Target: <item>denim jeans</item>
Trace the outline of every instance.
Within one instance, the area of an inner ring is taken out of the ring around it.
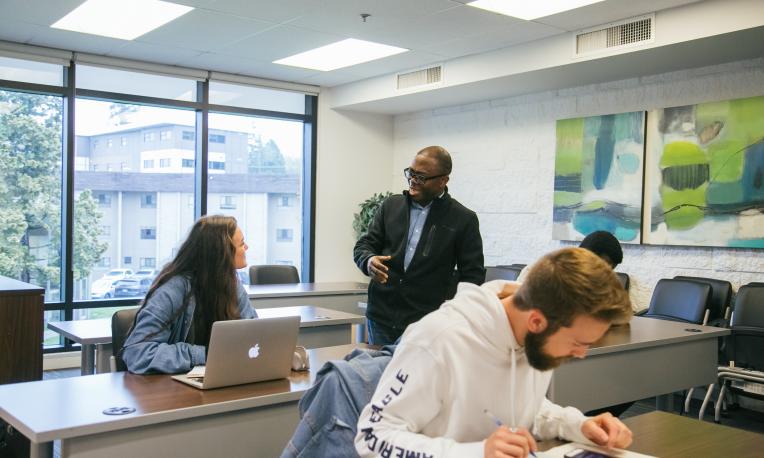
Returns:
[[[376,345],[386,345],[397,344],[397,343],[405,329],[399,329],[384,325],[367,318],[367,325],[369,341],[369,344]]]

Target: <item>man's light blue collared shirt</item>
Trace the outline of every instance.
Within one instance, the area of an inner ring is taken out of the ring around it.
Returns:
[[[412,200],[411,202],[410,215],[410,222],[407,240],[406,250],[404,258],[404,271],[407,269],[413,257],[420,239],[423,228],[432,205],[433,200],[425,206],[423,206]],[[441,198],[446,192],[442,192],[437,198]]]

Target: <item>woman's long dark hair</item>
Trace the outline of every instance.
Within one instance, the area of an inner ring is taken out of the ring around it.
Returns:
[[[212,324],[219,320],[230,320],[239,318],[237,287],[238,283],[235,268],[235,256],[236,250],[233,239],[237,226],[236,219],[229,216],[211,215],[202,217],[195,222],[187,238],[180,247],[174,259],[163,268],[149,289],[140,307],[144,307],[156,290],[173,277],[180,275],[186,277],[190,281],[192,295],[196,304],[192,323],[194,336],[193,343],[208,346]],[[169,326],[184,310],[189,301],[185,299],[184,304],[166,325]]]

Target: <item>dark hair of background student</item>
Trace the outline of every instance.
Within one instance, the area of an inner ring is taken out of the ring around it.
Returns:
[[[212,324],[220,320],[231,320],[239,318],[237,295],[238,281],[234,263],[236,250],[233,239],[237,226],[237,220],[231,216],[212,215],[202,217],[195,222],[187,238],[180,247],[175,258],[162,269],[148,291],[142,303],[142,307],[146,304],[156,290],[170,279],[179,275],[185,277],[189,280],[196,305],[194,312],[192,329],[194,344],[208,346]],[[188,297],[183,307],[178,310],[176,316],[183,311],[188,304]]]

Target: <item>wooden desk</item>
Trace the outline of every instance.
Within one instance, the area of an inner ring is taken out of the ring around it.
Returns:
[[[262,308],[257,309],[258,315],[265,318],[271,317],[300,315],[301,320],[298,344],[310,348],[314,348],[351,343],[351,326],[359,324],[366,322],[363,316],[312,306],[296,306],[272,309]],[[111,341],[111,318],[104,319],[52,322],[47,323],[49,328],[82,345],[81,364],[81,375],[87,375],[94,374],[96,366],[99,373],[108,372],[109,359],[112,354]],[[96,347],[98,360],[96,365]]]
[[[0,416],[32,441],[32,457],[52,457],[52,440],[61,439],[61,457],[93,458],[138,456],[147,457],[182,456],[186,458],[216,456],[237,457],[241,456],[278,457],[299,423],[297,402],[314,381],[316,373],[327,360],[341,358],[359,345],[348,345],[308,350],[312,370],[301,373],[295,372],[287,379],[202,391],[172,380],[169,375],[142,376],[121,372],[0,386]],[[135,412],[120,416],[105,415],[102,411],[111,407],[133,407]]]
[[[569,361],[555,370],[548,394],[550,400],[558,404],[574,406],[584,411],[670,393],[697,386],[707,385],[716,381],[717,365],[717,339],[731,332],[727,329],[667,321],[644,317],[633,317],[629,326],[613,326],[604,337],[590,349],[585,359]],[[693,332],[686,329],[699,330]]]
[[[764,449],[764,435],[699,420],[661,411],[656,411],[623,420],[634,433],[634,441],[629,450],[640,453],[664,458],[681,457],[721,457],[752,458],[761,456]],[[544,441],[539,444],[539,450],[545,450],[564,443],[559,441]]]

